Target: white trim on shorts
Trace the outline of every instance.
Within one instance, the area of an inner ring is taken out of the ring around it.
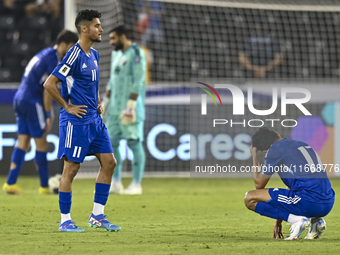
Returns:
[[[46,126],[45,118],[44,113],[44,111],[42,105],[37,102],[35,103],[38,119],[38,121],[41,129],[44,130]]]
[[[65,143],[65,148],[71,148],[72,138],[73,128],[73,124],[72,126],[71,122],[68,121],[67,128]]]
[[[302,199],[299,196],[295,195],[294,199],[293,197],[289,197],[279,194],[278,197],[277,201],[280,202],[288,204],[296,204]]]

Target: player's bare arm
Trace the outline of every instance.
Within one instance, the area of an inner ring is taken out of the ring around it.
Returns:
[[[282,232],[282,220],[280,219],[276,220],[275,221],[273,230],[273,234],[272,238],[275,239],[283,239],[285,238]],[[289,190],[292,190],[287,186],[286,188]]]
[[[56,77],[54,75],[50,75],[44,84],[44,87],[54,100],[69,113],[78,117],[78,118],[82,118],[81,114],[82,115],[86,115],[87,111],[83,108],[87,108],[87,106],[85,105],[73,105],[70,99],[68,103],[63,99],[57,87],[57,84],[60,80]]]
[[[245,196],[244,200],[246,207],[250,210],[254,211],[256,206],[258,202],[266,202],[271,199],[270,195],[269,194],[268,189],[264,189],[269,180],[271,176],[266,175],[262,173],[260,167],[259,168],[259,163],[257,151],[258,151],[257,148],[252,145],[251,144],[250,150],[252,155],[253,161],[253,174],[254,182],[256,190],[252,190],[246,193]]]
[[[47,136],[49,133],[52,127],[54,120],[54,114],[53,110],[52,101],[53,100],[51,96],[47,91],[45,88],[43,98],[44,104],[44,108],[46,112],[47,118],[46,117],[46,122],[45,135],[43,136]]]
[[[269,67],[268,65],[268,69],[265,65],[265,67],[254,65],[251,62],[246,54],[242,52],[240,52],[239,55],[239,61],[243,66],[249,70],[254,72],[255,76],[260,77],[265,77],[268,70],[271,70],[275,65],[273,66],[271,65],[275,63],[276,65],[277,61],[273,62],[272,61]],[[281,63],[279,62],[277,63],[279,64]]]
[[[100,99],[100,95],[98,90],[98,97],[97,112],[100,114],[102,114],[104,110],[102,103]]]
[[[258,153],[256,152],[258,151],[256,147],[253,147],[253,145],[251,145],[250,149],[253,161],[253,176],[255,187],[257,190],[260,189],[264,189],[268,182],[271,176],[270,175],[266,175],[261,172],[261,168],[259,165]]]
[[[249,70],[253,71],[254,69],[254,67],[251,62],[248,58],[246,54],[242,52],[240,52],[239,55],[239,60],[242,65]]]
[[[274,225],[273,234],[272,238],[275,239],[284,239],[284,236],[282,232],[282,221],[283,220],[279,219],[275,221]]]
[[[283,59],[283,55],[281,53],[277,53],[276,55],[275,53],[275,57],[272,61],[271,60],[268,64],[265,68],[266,68],[266,71],[270,71],[271,70],[276,66],[280,65],[282,63]]]

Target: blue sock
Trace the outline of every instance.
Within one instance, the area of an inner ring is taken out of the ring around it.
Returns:
[[[16,164],[16,166],[15,168],[10,170],[8,176],[7,183],[8,185],[12,185],[16,183],[21,169],[23,165],[25,157],[26,152],[25,151],[21,149],[16,147],[12,153],[11,162]]]
[[[96,183],[95,184],[95,191],[94,202],[97,203],[102,204],[100,205],[105,205],[108,199],[110,187],[111,186],[110,184]]]
[[[44,152],[36,151],[35,161],[38,167],[38,171],[40,179],[40,186],[44,188],[47,187],[48,187],[48,178],[49,176],[47,159],[46,154],[47,156],[47,152]]]
[[[255,212],[263,216],[266,216],[275,219],[280,219],[286,221],[288,220],[289,213],[285,211],[278,209],[271,205],[264,202],[258,202],[255,208]]]
[[[62,214],[66,214],[70,213],[71,206],[72,200],[72,192],[63,192],[59,191],[59,205],[60,211]]]

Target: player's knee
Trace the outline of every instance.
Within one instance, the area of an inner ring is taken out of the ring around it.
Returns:
[[[245,193],[244,201],[245,205],[248,209],[253,210],[255,200],[254,202],[253,198],[251,194],[251,191]]]
[[[249,202],[249,200],[248,191],[247,193],[246,191],[244,198],[244,203],[247,208],[249,206],[247,206]]]
[[[48,147],[48,143],[46,139],[37,139],[35,140],[36,146],[36,150],[39,151],[46,151]]]
[[[74,164],[70,165],[66,168],[64,169],[63,174],[65,177],[71,180],[73,180],[73,179],[76,175],[80,167],[80,164]]]
[[[115,168],[117,164],[117,161],[114,156],[113,157],[109,159],[106,163],[107,169],[113,174]]]
[[[19,135],[18,139],[18,143],[17,143],[16,147],[26,152],[26,153],[29,152],[31,146],[30,141],[30,137],[26,135]]]
[[[117,164],[117,161],[115,157],[113,157],[113,161],[112,164],[113,170],[114,170]]]
[[[26,152],[27,154],[30,150],[30,142],[26,143],[28,142],[21,142],[23,143],[19,143],[17,144],[17,148],[18,148]]]

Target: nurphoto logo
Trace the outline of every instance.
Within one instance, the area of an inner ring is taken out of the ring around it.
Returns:
[[[303,104],[307,103],[311,98],[311,94],[308,89],[296,87],[283,87],[279,88],[275,87],[269,87],[272,91],[272,104],[269,109],[261,110],[255,108],[253,101],[253,89],[250,85],[247,89],[247,104],[249,112],[258,116],[266,116],[274,113],[277,110],[279,98],[281,102],[281,116],[287,116],[287,105],[294,105],[305,115],[312,115]],[[216,89],[226,89],[230,91],[232,96],[232,103],[233,115],[245,115],[245,100],[244,92],[237,86],[230,84],[215,84],[214,87],[205,83],[196,82],[210,89],[217,97],[221,106],[223,106],[221,98]],[[217,125],[224,125],[229,123],[231,127],[236,124],[246,126],[247,123],[249,127],[260,127],[264,125],[264,121],[271,122],[273,128],[275,122],[279,121],[283,127],[295,127],[298,122],[294,119],[267,119],[263,120],[259,119],[251,119],[247,121],[245,119],[241,122],[236,122],[230,119],[213,119],[213,128]],[[214,97],[210,91],[204,88],[196,87],[207,93],[201,94],[201,115],[207,115],[207,94],[212,98],[216,106],[218,105]],[[302,95],[302,97],[296,98],[288,98],[291,93]],[[286,123],[288,122],[292,123],[289,125]],[[253,124],[257,122],[257,125]]]

